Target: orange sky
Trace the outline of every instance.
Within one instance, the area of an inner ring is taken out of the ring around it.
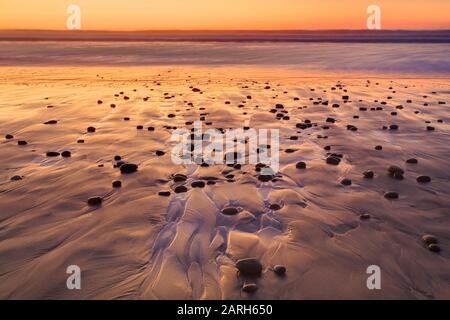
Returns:
[[[66,29],[66,9],[69,4],[78,4],[81,9],[81,30],[116,30],[207,29],[235,30],[244,29],[366,29],[366,7],[371,4],[377,4],[382,8],[382,29],[450,29],[450,0],[277,0],[68,0],[0,0],[0,29]]]

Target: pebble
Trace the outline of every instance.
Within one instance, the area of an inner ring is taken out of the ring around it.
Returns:
[[[300,163],[299,161],[296,165],[296,168],[299,169],[305,169],[306,167],[306,163],[302,161]]]
[[[377,145],[376,147],[375,145],[375,150],[378,150],[379,151],[383,149],[381,145]]]
[[[174,189],[175,194],[176,193],[184,193],[188,191],[187,187],[182,185],[178,186]]]
[[[166,153],[164,151],[158,150],[154,153],[158,156],[162,156]]]
[[[239,271],[240,275],[245,276],[260,276],[262,271],[262,266],[260,262],[257,259],[253,258],[247,258],[243,259],[237,260],[236,267]]]
[[[122,186],[122,182],[118,180],[112,182],[112,187],[115,188],[120,188]]]
[[[266,182],[271,181],[274,177],[271,175],[259,175],[258,178],[258,180],[262,182]]]
[[[237,208],[233,207],[226,207],[221,210],[221,212],[222,214],[227,215],[235,215],[239,213],[239,210]]]
[[[326,159],[326,163],[328,164],[335,165],[339,165],[339,164],[341,160],[339,157],[334,156],[330,156]]]
[[[253,292],[257,291],[258,287],[255,283],[245,283],[242,288],[242,291],[249,293],[253,293]]]
[[[270,209],[276,211],[281,209],[281,206],[279,204],[273,203],[275,204],[271,204],[269,207]]]
[[[364,177],[364,178],[368,179],[372,179],[374,176],[374,172],[369,170],[370,171],[366,171],[363,173]]]
[[[428,246],[428,250],[432,251],[433,252],[437,253],[441,251],[441,248],[436,244],[431,244],[429,245]]]
[[[120,166],[120,170],[122,174],[129,174],[137,171],[138,167],[136,164],[130,163],[125,163],[121,165]]]
[[[417,164],[418,162],[418,160],[414,158],[409,158],[411,159],[407,159],[406,162],[406,163],[411,164]]]
[[[166,197],[170,196],[171,192],[170,194],[170,191],[162,191],[158,192],[159,197],[160,196],[164,196]]]
[[[18,175],[16,175],[12,177],[9,179],[12,181],[17,181],[22,180],[22,177]]]
[[[180,182],[185,181],[187,180],[187,176],[183,174],[177,174],[173,175],[173,178],[172,178],[174,182]]]
[[[346,186],[350,186],[352,183],[353,182],[349,179],[346,178],[342,180],[341,183],[342,185]]]
[[[67,151],[63,151],[61,154],[62,157],[67,157],[65,158],[71,157],[71,152],[66,150]]]
[[[23,145],[21,146],[26,145],[29,144],[27,142],[23,140],[19,140],[18,143],[18,145]]]
[[[399,180],[403,179],[404,170],[401,168],[397,166],[393,165],[388,168],[388,172],[390,176],[394,178]]]
[[[14,138],[13,135],[9,134],[6,134],[5,137],[5,139],[13,139]]]
[[[422,239],[421,237],[423,243],[427,245],[433,244],[437,244],[438,242],[437,238],[435,236],[428,234],[426,234],[422,236]]]
[[[273,271],[279,276],[284,276],[286,272],[286,267],[281,265],[276,265],[273,267]]]
[[[91,126],[87,128],[87,132],[88,132],[92,133],[96,131],[96,128]]]
[[[58,121],[56,120],[50,120],[43,123],[47,125],[52,124],[57,124]]]
[[[96,196],[92,197],[90,197],[87,202],[89,204],[87,205],[94,206],[99,206],[101,205],[103,200],[102,197]]]
[[[418,176],[420,177],[416,177],[418,178],[416,179],[418,183],[427,183],[431,182],[431,178],[428,176]]]
[[[203,181],[196,181],[192,182],[191,186],[194,188],[201,188],[205,187],[205,182]]]
[[[386,192],[384,195],[385,198],[388,199],[398,199],[399,196],[397,192],[389,191],[390,192]]]
[[[56,157],[60,155],[60,153],[58,152],[50,151],[46,153],[46,156],[49,157]]]

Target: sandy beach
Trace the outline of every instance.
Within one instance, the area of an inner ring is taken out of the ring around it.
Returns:
[[[112,67],[0,67],[0,298],[5,299],[431,299],[450,299],[450,141],[449,76],[411,76],[378,73],[354,74],[300,72],[286,68],[174,66]],[[175,128],[192,128],[192,122],[200,120],[206,128],[275,128],[280,130],[280,169],[271,179],[262,181],[257,165],[175,165],[171,160],[171,134]],[[68,290],[66,267],[77,264],[82,270],[82,290]],[[366,268],[377,264],[382,270],[382,290],[368,290]],[[254,257],[262,269],[254,274],[237,269],[236,262]],[[134,173],[123,172],[122,163],[138,165]]]

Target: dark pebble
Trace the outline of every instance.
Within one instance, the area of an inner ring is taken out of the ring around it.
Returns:
[[[184,193],[188,191],[187,187],[182,185],[178,186],[174,189],[175,194],[176,193]]]
[[[27,142],[23,140],[19,140],[18,143],[18,145],[23,145],[21,146],[26,145],[27,145]]]
[[[253,292],[257,291],[258,287],[255,283],[245,283],[242,288],[242,292],[243,291],[247,293],[255,293]]]
[[[122,186],[122,182],[118,180],[112,182],[112,187],[115,188],[120,188]]]
[[[409,158],[411,159],[406,160],[406,163],[411,164],[417,164],[418,162],[418,160],[414,158]]]
[[[326,159],[326,163],[328,164],[335,165],[339,165],[339,164],[341,160],[339,157],[331,156],[330,156]]]
[[[102,197],[96,196],[94,197],[90,197],[87,202],[89,204],[87,205],[94,206],[99,206],[101,205],[103,200]]]
[[[6,134],[5,137],[5,139],[13,139],[14,138],[13,135],[9,134]]]
[[[399,196],[398,193],[391,191],[390,192],[386,192],[384,195],[385,198],[388,199],[398,199]]]
[[[431,182],[431,178],[428,176],[418,176],[420,177],[416,177],[418,178],[416,179],[418,183],[427,183]]]
[[[436,244],[432,244],[428,245],[428,250],[433,252],[437,253],[441,251],[441,248]]]
[[[125,163],[121,165],[120,166],[120,170],[122,174],[129,174],[137,171],[138,167],[136,164],[130,163]]]
[[[221,211],[222,214],[227,215],[235,215],[239,213],[238,209],[234,207],[226,207],[221,210]]]
[[[63,151],[61,154],[61,156],[66,158],[71,157],[71,152],[69,151]]]
[[[245,276],[260,276],[262,271],[262,266],[260,262],[257,259],[253,258],[244,258],[246,259],[241,259],[237,261],[236,266],[240,273],[240,275]]]
[[[58,152],[50,151],[46,153],[46,156],[49,157],[56,157],[60,155],[60,153]]]
[[[374,177],[374,172],[369,170],[370,171],[365,171],[364,174],[363,172],[364,178],[369,179],[375,178]]]
[[[342,180],[341,183],[342,185],[346,186],[350,186],[352,183],[353,182],[349,179],[346,178]]]
[[[375,150],[379,150],[378,151],[382,150],[382,146],[381,145],[377,145],[376,147],[375,145]]]
[[[158,192],[159,197],[160,196],[164,196],[166,197],[170,196],[171,192],[170,194],[170,191],[162,191]]]
[[[88,132],[92,133],[96,131],[96,128],[91,126],[92,127],[88,127],[87,129],[87,133]]]
[[[196,181],[192,182],[191,186],[194,188],[201,188],[205,187],[205,182],[203,181]]]
[[[154,153],[158,156],[162,156],[166,153],[163,151],[159,150]]]
[[[300,163],[299,161],[296,165],[296,168],[299,169],[305,169],[306,167],[306,163],[302,161]]]
[[[258,178],[259,181],[266,182],[271,181],[274,177],[271,175],[259,175]]]
[[[12,177],[9,179],[12,181],[17,181],[22,180],[22,177],[18,175],[16,175]]]
[[[276,204],[271,204],[269,207],[270,209],[276,211],[281,209],[281,206],[280,205],[275,203]]]

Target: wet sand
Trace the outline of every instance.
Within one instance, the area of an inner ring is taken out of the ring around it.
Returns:
[[[284,69],[175,67],[132,68],[0,68],[0,299],[282,299],[450,299],[450,144],[449,78],[428,76],[420,78],[377,74],[313,74]],[[262,182],[254,164],[234,168],[226,165],[186,166],[173,164],[170,157],[172,128],[193,127],[185,123],[202,119],[205,128],[280,128],[280,170],[272,180]],[[77,264],[82,270],[82,290],[67,290],[66,267]],[[381,290],[368,290],[366,268],[377,264],[382,271]],[[257,259],[244,267],[235,263],[246,258]],[[120,167],[122,162],[138,165],[137,169]]]

